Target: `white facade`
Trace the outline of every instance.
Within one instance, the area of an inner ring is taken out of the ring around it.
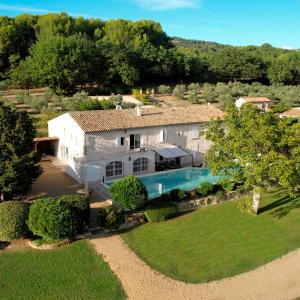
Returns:
[[[251,100],[242,97],[237,100],[236,99],[235,105],[237,108],[241,108],[243,104],[248,103],[250,103],[254,105],[261,110],[269,110],[270,108],[270,100],[262,101],[263,100],[255,101],[255,99]]]
[[[204,153],[209,149],[211,143],[200,136],[206,129],[204,124],[199,123],[194,124],[158,126],[152,127],[91,133],[85,133],[68,113],[67,113],[48,122],[49,136],[58,137],[59,141],[55,150],[55,154],[57,158],[65,163],[65,171],[71,176],[81,183],[96,181],[105,181],[133,174],[137,175],[154,172],[157,160],[164,160],[155,153],[155,147],[165,144],[171,144],[177,146],[186,152],[188,156],[180,158],[180,166],[185,167],[193,164],[198,165],[203,162]]]

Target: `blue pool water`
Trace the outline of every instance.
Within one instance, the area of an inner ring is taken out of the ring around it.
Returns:
[[[187,191],[194,189],[198,187],[200,183],[204,182],[217,183],[221,177],[213,176],[208,168],[185,168],[171,171],[155,173],[153,174],[141,176],[139,177],[147,189],[148,193],[150,199],[160,196],[162,194],[167,193],[176,188]],[[108,183],[109,186],[111,183]]]

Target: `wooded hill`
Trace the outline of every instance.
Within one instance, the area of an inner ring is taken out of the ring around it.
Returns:
[[[300,83],[300,52],[275,48],[268,44],[258,46],[237,47],[208,42],[171,38],[165,33],[159,23],[149,20],[142,20],[135,22],[120,19],[106,21],[94,19],[75,18],[63,13],[38,16],[26,14],[20,15],[14,18],[0,17],[0,80],[4,81],[0,85],[23,88],[47,86],[59,94],[72,94],[82,87],[88,87],[102,91],[116,89],[117,93],[136,85],[148,85],[161,83],[196,82],[209,82],[213,83],[234,81],[249,82],[259,82],[264,84],[277,83],[296,85]]]

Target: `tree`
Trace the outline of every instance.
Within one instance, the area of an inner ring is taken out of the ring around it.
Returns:
[[[76,91],[78,86],[82,86],[88,82],[89,82],[92,67],[98,67],[93,64],[93,45],[84,35],[73,35],[68,37],[54,36],[40,40],[34,45],[30,51],[31,56],[27,57],[25,63],[20,65],[21,71],[22,73],[27,71],[31,72],[31,76],[35,84],[41,86],[48,86],[57,93],[64,93],[68,94]]]
[[[299,181],[300,171],[300,163],[299,159],[300,145],[299,132],[300,134],[300,123],[291,123],[285,119],[280,119],[277,114],[270,112],[262,113],[254,106],[249,104],[244,106],[239,110],[233,106],[228,107],[224,123],[220,120],[213,122],[207,134],[207,138],[211,140],[213,144],[207,153],[206,158],[209,167],[214,174],[218,174],[228,181],[239,182],[244,189],[249,190],[253,190],[254,200],[256,199],[258,189],[261,188],[265,189],[275,185],[287,188],[291,194],[300,191],[300,185]]]
[[[33,140],[35,133],[32,122],[27,113],[16,111],[6,106],[0,102],[0,147],[1,151],[0,160],[0,192],[1,200],[11,197],[18,197],[24,195],[30,188],[33,182],[41,173],[41,169],[37,164],[39,160],[37,153],[33,151]]]

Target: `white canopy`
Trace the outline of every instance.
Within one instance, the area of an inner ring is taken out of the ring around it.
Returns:
[[[172,158],[189,156],[193,155],[187,152],[174,145],[168,144],[160,144],[160,145],[152,149],[161,156],[165,158]]]

